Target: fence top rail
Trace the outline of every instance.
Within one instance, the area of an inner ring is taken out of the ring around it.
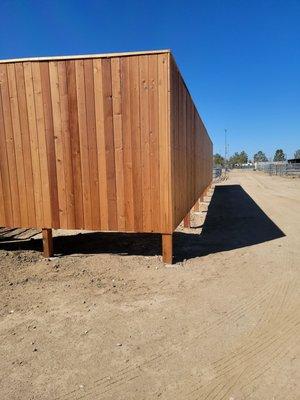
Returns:
[[[42,61],[65,60],[79,59],[100,58],[107,58],[127,56],[144,55],[152,54],[171,53],[171,49],[163,49],[161,50],[138,51],[128,52],[111,53],[93,54],[76,55],[54,56],[32,57],[22,58],[4,59],[0,60],[0,63],[14,63],[19,62],[38,61]]]

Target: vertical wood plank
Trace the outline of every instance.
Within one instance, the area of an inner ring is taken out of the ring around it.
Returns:
[[[95,107],[96,133],[97,146],[98,168],[99,193],[100,209],[100,213],[101,229],[105,230],[109,229],[108,215],[109,211],[108,206],[107,182],[106,175],[107,177],[106,168],[106,145],[105,138],[104,115],[104,99],[103,92],[102,69],[102,63],[100,59],[93,60],[94,70],[94,85]]]
[[[2,180],[2,176],[1,169],[0,170],[0,226],[6,226],[5,206],[4,203],[4,193]]]
[[[178,161],[180,156],[179,137],[180,133],[179,128],[179,100],[180,96],[179,89],[179,73],[174,63],[173,62],[175,70],[174,90],[175,100],[173,114],[174,121],[175,127],[175,137],[174,141],[176,150],[174,156],[173,172],[173,176],[174,176],[172,181],[175,188],[177,185],[177,180],[178,178],[176,172],[176,166],[178,165]],[[174,220],[178,221],[180,217],[180,191],[176,189],[174,198],[175,208],[175,213]],[[173,229],[177,228],[174,223],[173,225]]]
[[[79,132],[80,144],[81,166],[82,179],[83,199],[84,225],[86,229],[93,229],[92,213],[91,200],[91,196],[89,163],[89,152],[87,131],[85,90],[84,67],[83,60],[75,60],[76,80],[77,99],[78,113],[78,120]]]
[[[160,209],[161,215],[161,232],[168,232],[172,230],[171,223],[171,189],[170,182],[171,178],[170,145],[169,128],[168,93],[168,56],[165,54],[158,54],[158,74],[159,78],[158,93],[159,115],[159,148],[160,170],[160,191],[161,205]]]
[[[178,133],[178,82],[178,72],[172,57],[171,55],[170,62],[170,122],[171,146],[172,168],[172,175],[171,180],[172,184],[173,214],[173,229],[177,228],[175,225],[178,217],[179,211],[178,212],[179,207],[178,197],[180,191],[176,190],[178,183],[177,169],[176,169],[178,161],[179,156]]]
[[[59,226],[62,228],[68,228],[67,209],[67,200],[65,176],[65,155],[62,131],[61,103],[60,98],[59,88],[58,65],[57,60],[49,63],[49,71],[51,92],[51,96],[53,115],[53,129],[55,149],[58,193],[59,221]]]
[[[22,143],[20,120],[18,103],[16,82],[15,73],[15,64],[8,64],[7,66],[8,82],[10,105],[12,126],[12,130],[16,163],[16,168],[18,183],[19,192],[20,210],[20,226],[28,227],[28,220],[27,199],[26,186],[24,164],[23,148]]]
[[[28,114],[25,86],[24,71],[22,63],[16,63],[15,68],[17,91],[21,133],[22,147],[24,166],[25,182],[27,203],[28,227],[36,226],[37,223],[36,218],[36,213],[34,193],[34,185],[32,165],[32,160],[29,129]]]
[[[37,127],[38,144],[39,152],[39,160],[41,172],[41,182],[43,202],[43,226],[48,228],[52,226],[51,199],[50,182],[49,178],[48,163],[48,156],[46,138],[46,132],[44,116],[44,110],[41,77],[39,61],[31,63],[32,71],[34,94],[35,108]]]
[[[132,164],[132,150],[131,125],[130,86],[129,61],[128,57],[122,57],[120,61],[121,63],[121,85],[122,107],[123,129],[124,162],[124,185],[125,207],[125,221],[126,231],[134,231],[134,204],[132,200],[133,198],[133,187]]]
[[[194,195],[191,189],[192,189],[192,162],[193,164],[192,156],[193,154],[191,146],[191,137],[192,133],[191,126],[191,113],[190,100],[190,96],[191,95],[187,94],[186,101],[186,154],[186,163],[187,177],[186,175],[187,183],[187,207],[190,207],[192,201],[193,205],[194,203]]]
[[[124,173],[123,169],[124,163],[123,136],[122,117],[123,119],[122,111],[121,88],[121,83],[120,58],[112,58],[111,61],[112,89],[113,111],[113,125],[114,137],[115,159],[116,183],[117,210],[118,224],[118,230],[123,232],[126,228],[125,221],[125,208],[124,185]]]
[[[75,228],[80,229],[84,227],[83,195],[82,176],[80,141],[79,132],[78,113],[77,94],[76,85],[77,87],[75,61],[71,60],[66,63],[67,83],[68,106],[69,122],[71,155],[72,163],[71,162],[74,193],[74,198]]]
[[[159,118],[158,95],[158,55],[151,55],[149,58],[149,80],[150,84],[149,89],[149,136],[150,158],[150,191],[151,213],[151,224],[154,231],[159,232],[161,231],[161,215],[159,210],[161,205],[160,186],[161,186],[159,169],[160,171],[159,144]]]
[[[87,131],[86,131],[88,143],[89,165],[90,188],[91,194],[92,227],[94,230],[100,227],[100,208],[99,193],[98,170],[97,145],[96,130],[95,108],[94,87],[94,80],[93,61],[87,58],[84,62],[85,88],[86,108],[86,121]]]
[[[0,133],[1,131],[0,138],[0,162],[1,184],[2,194],[1,198],[3,202],[4,210],[5,211],[4,226],[10,227],[14,226],[13,214],[12,209],[12,202],[10,181],[9,170],[9,165],[6,144],[6,140],[4,120],[1,90],[2,86],[1,73],[0,74]]]
[[[40,163],[39,146],[36,114],[35,107],[33,80],[32,70],[30,61],[23,63],[25,85],[25,89],[27,108],[28,115],[29,135],[30,146],[32,162],[33,187],[34,191],[34,199],[36,218],[36,228],[42,228],[44,219],[43,214],[43,203],[42,184]]]
[[[141,160],[142,182],[142,198],[143,220],[143,230],[147,231],[151,231],[152,228],[151,223],[151,199],[150,188],[151,184],[150,171],[150,140],[149,133],[150,129],[149,116],[149,65],[148,56],[141,56],[139,64],[140,70],[140,107],[141,141]]]
[[[117,212],[116,189],[116,179],[114,145],[113,127],[112,110],[112,93],[111,70],[110,59],[102,59],[102,78],[103,100],[104,131],[105,137],[106,168],[107,189],[108,205],[108,222],[110,230],[117,230],[118,223],[117,220]]]
[[[52,224],[50,226],[54,228],[59,228],[59,215],[58,194],[57,181],[56,162],[55,147],[53,129],[53,123],[52,108],[51,95],[49,73],[49,62],[40,62],[40,70],[42,93],[43,104],[44,118],[45,136],[47,157],[47,162],[49,185],[50,198],[51,216],[51,220]]]
[[[76,228],[75,201],[74,186],[72,151],[72,143],[76,132],[70,131],[69,99],[68,97],[67,74],[65,61],[60,61],[57,63],[58,73],[58,78],[59,92],[62,136],[62,140],[64,156],[64,171],[67,213],[67,225],[69,229]]]
[[[190,147],[191,161],[190,159],[191,165],[191,176],[190,189],[191,197],[195,203],[198,199],[198,193],[194,191],[195,183],[195,159],[194,152],[195,144],[194,137],[195,139],[194,119],[194,107],[192,99],[190,99],[190,113],[191,113],[190,117],[191,121],[190,124],[191,134],[192,132],[190,139]]]
[[[142,190],[142,176],[141,153],[141,142],[140,119],[140,106],[139,102],[140,98],[139,89],[139,57],[134,56],[129,58],[129,68],[130,90],[130,104],[131,134],[132,158],[133,193],[134,211],[134,230],[137,232],[141,232],[143,228],[143,209],[142,211],[143,204],[142,199],[143,195]]]
[[[16,160],[14,139],[12,121],[10,105],[9,100],[10,97],[8,85],[8,79],[6,65],[4,64],[0,64],[0,78],[1,86],[2,106],[3,118],[4,122],[5,142],[6,152],[8,161],[9,181],[10,188],[11,194],[12,214],[13,218],[13,226],[17,227],[21,226],[21,219],[20,202],[19,195],[18,178]]]
[[[183,93],[182,104],[182,116],[181,114],[182,122],[182,133],[181,131],[183,143],[182,144],[182,153],[183,157],[182,162],[183,162],[182,166],[183,174],[183,199],[184,209],[188,209],[188,195],[187,190],[188,192],[187,183],[187,156],[188,158],[187,149],[187,107],[186,109],[187,103],[187,93],[183,81],[182,84]]]
[[[179,82],[179,114],[180,112],[179,119],[179,149],[180,147],[179,154],[180,154],[179,161],[179,169],[181,185],[182,190],[181,188],[179,195],[180,211],[180,216],[182,213],[184,209],[185,211],[184,196],[184,189],[185,191],[184,182],[184,176],[185,172],[183,167],[184,161],[184,139],[183,132],[184,128],[183,111],[183,90],[184,90],[180,77]]]

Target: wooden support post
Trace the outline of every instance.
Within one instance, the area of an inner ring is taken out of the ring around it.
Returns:
[[[186,228],[190,228],[190,211],[184,218],[184,227]]]
[[[200,197],[199,201],[203,203],[204,202],[204,198],[207,194],[207,189],[205,189]]]
[[[53,242],[52,233],[52,229],[48,229],[44,228],[43,230],[42,228],[43,246],[43,253],[44,257],[52,257],[53,255]]]
[[[194,206],[193,211],[195,212],[199,212],[200,210],[200,199],[198,199]]]
[[[173,235],[171,234],[162,234],[162,246],[163,262],[167,264],[172,264],[173,260]]]

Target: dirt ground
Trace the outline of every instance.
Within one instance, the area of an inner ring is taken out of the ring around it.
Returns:
[[[201,211],[193,216],[193,229],[179,228],[174,241],[176,265],[164,267],[160,255],[160,239],[158,235],[130,235],[86,233],[55,238],[55,249],[60,255],[48,261],[40,256],[41,241],[37,238],[16,241],[13,237],[0,239],[0,398],[4,400],[80,400],[110,399],[117,400],[169,399],[238,400],[293,400],[300,399],[300,289],[300,180],[272,177],[256,172],[231,172],[228,180],[217,185]]]

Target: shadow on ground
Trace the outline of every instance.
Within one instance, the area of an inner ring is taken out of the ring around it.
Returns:
[[[210,202],[201,234],[178,232],[174,232],[174,261],[179,262],[183,260],[261,243],[286,236],[243,189],[240,185],[222,185],[216,186]],[[159,234],[142,234],[96,233],[85,233],[68,236],[54,237],[54,246],[55,252],[63,255],[72,254],[87,254],[106,253],[130,255],[140,255],[149,256],[161,254],[161,238]],[[42,243],[40,239],[21,241],[4,240],[0,238],[0,248],[8,250],[23,250],[28,249],[41,251]]]

